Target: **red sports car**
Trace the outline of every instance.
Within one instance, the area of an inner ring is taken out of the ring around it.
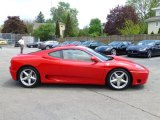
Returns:
[[[135,63],[124,58],[115,56],[105,56],[98,53],[88,48],[80,46],[61,46],[63,47],[58,47],[48,50],[40,51],[32,53],[15,56],[11,60],[10,72],[12,76],[13,80],[17,80],[23,87],[27,87],[29,88],[34,87],[42,83],[53,83],[74,84],[84,84],[109,85],[113,89],[119,90],[124,89],[131,85],[136,85],[145,84],[148,78],[149,70],[141,65]]]

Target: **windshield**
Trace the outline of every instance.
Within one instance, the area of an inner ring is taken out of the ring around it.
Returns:
[[[119,45],[123,42],[115,41],[110,43],[107,45],[115,46]]]
[[[146,41],[142,41],[138,43],[136,44],[138,45],[154,45],[155,43],[155,41],[151,40],[144,40]]]
[[[93,55],[94,55],[104,61],[112,60],[113,58],[111,56],[107,56],[96,52],[93,50],[89,48],[87,48],[88,51]]]
[[[94,42],[92,41],[85,41],[87,42],[83,42],[82,45],[90,45],[90,43]]]

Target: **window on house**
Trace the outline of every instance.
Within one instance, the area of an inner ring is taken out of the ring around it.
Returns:
[[[157,20],[156,23],[156,27],[160,25],[159,24]]]

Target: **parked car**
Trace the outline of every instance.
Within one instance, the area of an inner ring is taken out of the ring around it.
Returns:
[[[94,49],[99,46],[104,46],[105,44],[101,42],[97,41],[89,40],[91,41],[86,41],[82,43],[82,46],[88,47],[89,48]]]
[[[32,42],[34,43],[29,43],[25,45],[29,48],[38,48],[38,44],[43,43],[41,42]]]
[[[146,57],[151,58],[152,56],[156,56],[160,55],[160,40],[145,40],[138,42],[137,45],[133,45],[128,47],[127,50],[127,54],[130,58],[130,56],[135,56]]]
[[[84,41],[66,41],[60,44],[58,45],[60,46],[73,45],[82,45]]]
[[[43,42],[38,44],[38,48],[42,50],[53,48],[59,45],[59,42],[57,41],[45,41],[47,42]]]
[[[121,55],[126,54],[126,48],[133,43],[129,41],[114,41],[108,44],[108,45],[96,47],[95,50],[97,52],[102,53],[108,55]]]
[[[18,81],[23,86],[28,88],[35,87],[41,83],[52,83],[75,84],[85,84],[108,85],[112,88],[117,90],[121,90],[126,88],[132,85],[137,85],[146,84],[149,72],[148,69],[143,66],[121,57],[115,56],[108,56],[102,55],[89,48],[82,46],[62,46],[60,47],[56,47],[52,49],[26,54],[16,56],[11,59],[10,73],[13,79]]]
[[[0,39],[0,45],[6,45],[7,43],[7,41],[1,38]]]
[[[18,41],[15,41],[14,47],[20,47],[20,43],[19,45]]]

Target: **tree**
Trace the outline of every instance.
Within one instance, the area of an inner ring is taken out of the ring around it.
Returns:
[[[0,26],[0,33],[2,30],[3,26]]]
[[[160,29],[159,27],[158,34],[160,34]]]
[[[52,21],[55,23],[56,23],[56,21],[62,22],[62,23],[66,24],[67,20],[68,13],[69,15],[70,13],[70,17],[71,21],[73,21],[72,23],[74,32],[74,34],[73,32],[74,36],[77,36],[78,34],[78,29],[79,31],[78,26],[78,21],[77,16],[78,12],[77,9],[73,8],[71,8],[69,3],[61,2],[59,2],[58,5],[58,7],[52,7],[51,10]]]
[[[79,30],[79,35],[78,33],[79,38],[81,36],[89,36],[89,27],[87,26],[85,27],[84,28]]]
[[[157,6],[160,1],[160,0],[128,0],[127,3],[129,5],[133,6],[135,9],[137,13],[141,19],[142,20],[146,19],[150,17],[153,17],[155,14],[153,10],[152,12],[152,8],[157,7]]]
[[[101,21],[97,18],[93,19],[91,19],[89,27],[89,34],[94,37],[102,35],[101,34]]]
[[[4,33],[12,33],[19,34],[23,34],[27,33],[27,28],[23,21],[21,20],[20,20],[19,16],[8,16],[8,21],[7,19],[4,23],[4,26],[1,32]]]
[[[59,25],[59,21],[57,21],[56,24],[56,29],[55,33],[56,37],[58,37],[59,39],[60,35],[60,30]]]
[[[119,30],[122,35],[134,35],[141,34],[145,34],[147,29],[147,25],[144,23],[140,23],[136,24],[131,21],[132,20],[127,20],[125,23],[125,27]]]
[[[66,24],[64,35],[66,37],[70,37],[74,36],[73,29],[73,27],[71,19],[70,14],[68,14]]]
[[[28,33],[31,34],[33,33],[33,21],[29,20],[24,20],[24,24],[26,25]]]
[[[136,15],[135,9],[131,6],[117,6],[117,7],[111,10],[109,15],[107,17],[107,21],[105,27],[104,32],[110,35],[115,35],[120,34],[119,29],[121,29],[125,26],[125,22],[126,20],[130,20],[134,22],[132,23],[138,23],[139,19],[137,13]]]
[[[33,35],[34,36],[38,38],[40,38],[40,40],[44,41],[48,39],[54,34],[55,30],[54,25],[50,23],[46,23],[46,24],[41,25],[38,29],[34,30]]]
[[[42,14],[41,10],[36,19],[37,24],[38,23],[44,23],[45,21],[43,13]]]

